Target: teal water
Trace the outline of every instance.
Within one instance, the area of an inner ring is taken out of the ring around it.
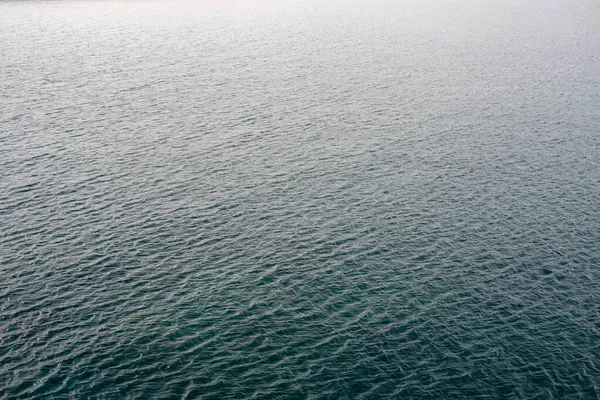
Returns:
[[[408,0],[347,1],[73,1],[0,2],[0,399],[291,399],[474,399],[598,399],[600,395],[600,5],[595,1]]]

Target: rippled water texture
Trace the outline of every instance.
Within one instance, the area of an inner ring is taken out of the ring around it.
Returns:
[[[597,399],[600,393],[600,3],[596,1],[354,0],[159,1],[1,2],[0,19],[0,398],[77,399],[209,398],[214,399],[268,398]]]

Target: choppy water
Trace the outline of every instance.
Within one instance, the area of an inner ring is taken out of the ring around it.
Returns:
[[[155,398],[331,398],[484,398],[595,399],[600,397],[600,9],[598,1],[336,1],[292,1],[259,0],[210,2],[108,1],[1,2],[0,18],[0,398],[80,399]]]

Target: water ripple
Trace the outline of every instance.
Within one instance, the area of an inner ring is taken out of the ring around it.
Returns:
[[[118,5],[99,2],[2,2],[0,10],[0,154],[0,399],[37,398],[75,399],[404,398],[598,398],[600,394],[600,211],[599,73],[597,59],[600,30],[596,5],[558,1],[545,6],[466,2],[459,7],[434,1],[366,4],[333,0],[294,4],[261,0],[245,4],[130,2]]]

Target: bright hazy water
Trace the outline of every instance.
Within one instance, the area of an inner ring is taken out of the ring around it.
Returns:
[[[257,1],[174,2],[148,1],[1,2],[0,9],[0,397],[53,399],[182,398],[486,398],[597,399],[600,393],[600,3],[596,1],[433,1]]]

